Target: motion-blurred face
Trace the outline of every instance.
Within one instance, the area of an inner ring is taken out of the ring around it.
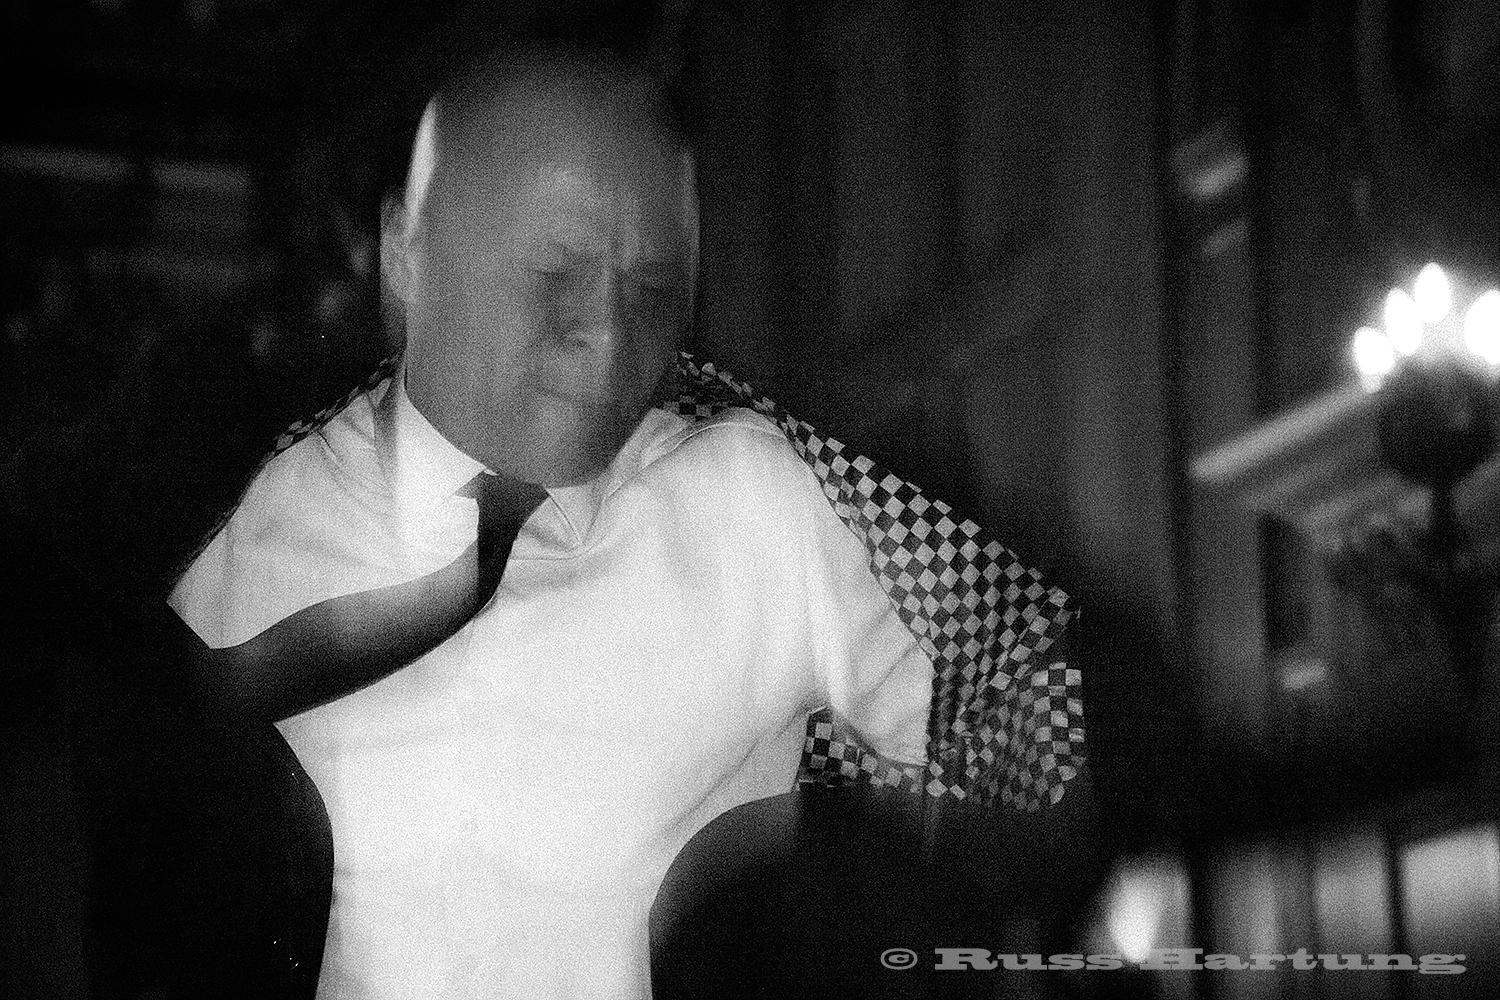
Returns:
[[[407,286],[407,389],[414,404],[449,440],[496,472],[553,487],[582,483],[600,474],[643,418],[674,361],[689,318],[691,183],[684,149],[652,121],[644,96],[617,82],[553,80],[513,84],[491,101],[437,119],[431,180],[414,212]]]

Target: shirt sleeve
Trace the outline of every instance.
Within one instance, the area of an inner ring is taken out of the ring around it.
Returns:
[[[933,663],[904,623],[871,570],[864,544],[834,512],[815,475],[772,423],[748,410],[733,410],[694,431],[699,446],[711,449],[717,474],[730,480],[731,510],[724,512],[729,529],[743,531],[755,549],[746,556],[758,563],[762,587],[784,589],[789,596],[781,614],[795,621],[767,623],[767,627],[798,629],[802,640],[786,647],[803,651],[805,662],[787,665],[798,674],[804,699],[797,707],[802,713],[827,706],[834,718],[879,754],[899,763],[925,764],[933,678]]]
[[[169,606],[212,648],[231,646],[247,641],[279,621],[322,600],[406,581],[416,575],[400,562],[401,550],[372,508],[372,492],[350,476],[338,474],[344,464],[321,435],[312,435],[278,456],[260,471],[229,521],[179,579],[168,599]]]
[[[872,749],[895,762],[914,764],[925,763],[928,720],[933,688],[933,665],[873,575],[864,545],[834,512],[806,465],[807,543],[813,572],[808,591],[810,626],[813,630],[816,680],[835,721],[845,724]]]

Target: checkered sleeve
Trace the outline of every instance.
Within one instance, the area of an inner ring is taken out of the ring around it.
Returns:
[[[920,768],[883,758],[823,711],[810,719],[798,779],[802,783],[866,782],[1031,811],[1058,802],[1085,757],[1080,669],[1068,656],[1065,635],[1076,613],[1067,594],[1050,585],[987,532],[868,457],[847,454],[845,448],[709,362],[681,356],[675,404],[682,415],[699,420],[732,405],[746,406],[774,421],[816,476],[835,514],[865,543],[870,569],[934,666],[926,767]]]

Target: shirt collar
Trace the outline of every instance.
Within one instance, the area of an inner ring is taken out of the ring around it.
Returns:
[[[412,404],[405,389],[405,365],[394,371],[384,395],[375,405],[375,445],[382,468],[393,495],[403,511],[416,516],[448,499],[486,467],[445,438]],[[665,411],[651,409],[608,467],[598,478],[579,485],[546,488],[565,540],[571,546],[580,545],[587,536],[607,497],[648,460],[647,452],[652,442],[677,426]]]
[[[401,365],[391,377],[385,393],[375,406],[375,441],[380,463],[393,495],[403,508],[417,510],[434,506],[449,498],[480,472],[486,471],[484,465],[447,440],[412,404],[405,390],[405,368]]]
[[[633,475],[647,465],[656,456],[652,447],[680,428],[681,420],[660,409],[651,409],[645,416],[611,463],[599,477],[587,483],[565,487],[548,487],[547,491],[564,523],[571,544],[578,545],[586,538],[606,500]]]
[[[565,525],[571,544],[579,545],[588,534],[608,492],[606,481],[609,476],[608,472],[588,483],[566,487],[547,487],[547,492]]]

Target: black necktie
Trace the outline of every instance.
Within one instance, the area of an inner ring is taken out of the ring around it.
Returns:
[[[418,659],[455,634],[491,599],[500,581],[519,527],[546,496],[542,487],[516,483],[482,472],[458,492],[475,498],[480,511],[477,541],[445,568],[406,583],[330,599],[297,612],[244,643],[207,652],[216,685],[227,681],[229,697],[257,713],[277,720],[359,689]]]

